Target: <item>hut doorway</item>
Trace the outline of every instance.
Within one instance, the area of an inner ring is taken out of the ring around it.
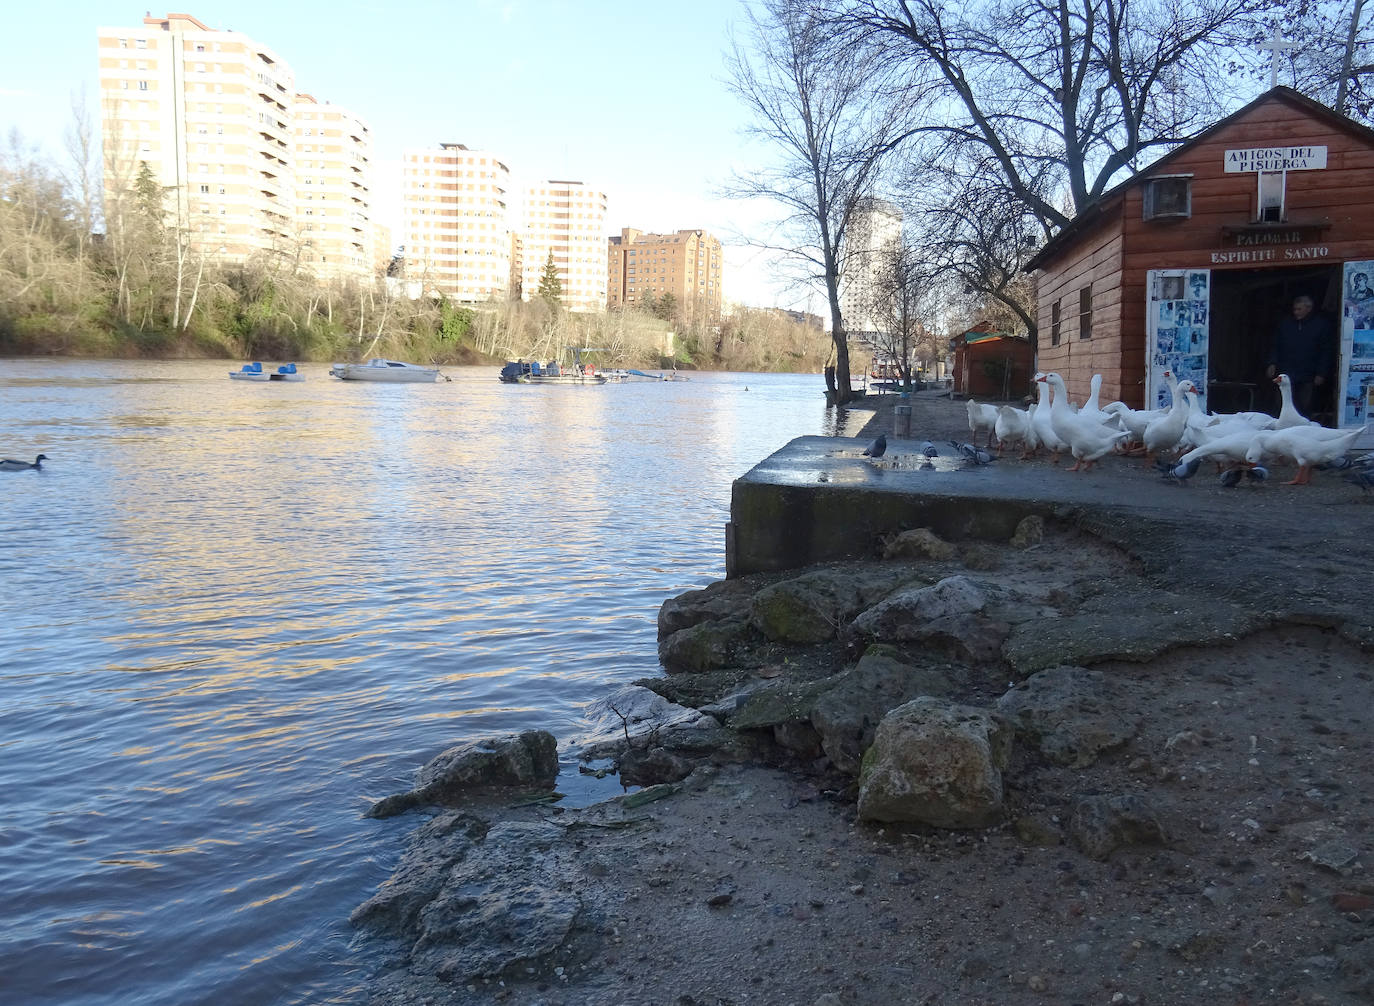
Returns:
[[[1293,300],[1300,295],[1311,296],[1316,310],[1333,320],[1333,333],[1340,330],[1342,279],[1340,264],[1288,268],[1215,271],[1211,274],[1211,311],[1209,341],[1208,407],[1214,412],[1263,411],[1277,416],[1281,404],[1278,389],[1265,375],[1278,324],[1291,313]],[[1314,412],[1328,413],[1334,410],[1329,383],[1322,398],[1314,403]]]

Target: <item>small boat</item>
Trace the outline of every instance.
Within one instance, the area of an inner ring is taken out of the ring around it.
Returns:
[[[391,383],[433,383],[441,376],[438,368],[378,358],[373,358],[365,364],[334,364],[330,370],[331,375],[344,381],[357,381]]]
[[[591,364],[575,364],[571,366],[564,366],[552,361],[546,364],[535,361],[508,361],[500,370],[499,379],[502,383],[547,385],[552,384],[607,384],[609,379],[605,373],[599,371]]]
[[[279,365],[275,371],[265,370],[260,362],[256,361],[250,364],[246,364],[238,371],[229,372],[230,380],[261,382],[276,381],[288,381],[295,382],[304,381],[304,375],[298,371],[294,363]]]
[[[260,362],[255,362],[243,365],[239,371],[232,371],[228,374],[231,380],[260,382],[267,382],[270,378],[269,372],[265,371]]]

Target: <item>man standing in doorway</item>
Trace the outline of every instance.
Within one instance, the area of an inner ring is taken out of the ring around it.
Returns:
[[[1313,409],[1321,405],[1333,366],[1334,328],[1330,319],[1314,310],[1314,301],[1309,295],[1300,295],[1293,300],[1292,315],[1279,324],[1266,375],[1272,379],[1278,373],[1288,373],[1292,385],[1294,405],[1301,414],[1311,418]]]

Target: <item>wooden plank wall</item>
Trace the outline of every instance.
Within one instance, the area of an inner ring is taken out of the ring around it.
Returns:
[[[1043,371],[1057,371],[1065,380],[1071,400],[1081,403],[1088,397],[1092,374],[1103,373],[1102,404],[1121,397],[1122,379],[1122,258],[1123,240],[1119,207],[1109,207],[1102,220],[1082,236],[1070,252],[1055,262],[1053,270],[1042,271],[1037,284],[1038,368]],[[1080,339],[1080,290],[1088,285],[1093,289],[1093,323],[1091,339]],[[1061,307],[1060,345],[1052,346],[1052,305],[1057,299]]]

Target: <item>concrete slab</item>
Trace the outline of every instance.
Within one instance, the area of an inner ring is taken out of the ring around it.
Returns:
[[[947,441],[935,441],[942,454],[928,468],[918,449],[927,436],[888,440],[888,453],[879,460],[862,456],[874,432],[870,426],[863,438],[802,437],[787,444],[733,483],[730,525],[726,528],[727,574],[735,576],[879,554],[883,540],[904,530],[927,526],[945,539],[1007,540],[1024,517],[1034,514],[1086,530],[1114,544],[1162,583],[1176,576],[1246,603],[1318,624],[1359,623],[1354,635],[1374,639],[1368,598],[1374,589],[1374,498],[1332,472],[1318,473],[1308,488],[1280,485],[1292,473],[1277,470],[1267,482],[1224,489],[1207,466],[1185,487],[1165,480],[1140,458],[1110,457],[1087,472],[1070,472],[1045,460],[1019,461],[1011,457],[981,466],[954,457]]]

